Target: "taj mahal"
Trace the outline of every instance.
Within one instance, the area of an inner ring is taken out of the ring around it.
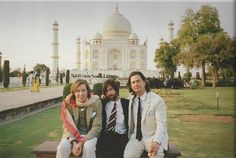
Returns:
[[[76,40],[76,48],[75,59],[76,57],[75,69],[71,70],[71,73],[83,76],[86,75],[91,75],[96,76],[100,73],[102,76],[111,75],[116,75],[122,78],[127,78],[132,71],[137,70],[141,71],[147,76],[153,77],[154,76],[158,77],[160,75],[158,70],[147,70],[147,53],[148,45],[147,37],[144,41],[140,41],[140,40],[135,32],[133,32],[132,27],[128,19],[123,15],[119,11],[117,5],[114,12],[105,22],[102,29],[102,33],[97,32],[94,37],[88,40],[82,42],[79,36]],[[52,53],[51,60],[52,58],[51,75],[56,77],[57,69],[59,68],[58,59],[59,58],[58,51],[58,23],[55,21],[53,25],[53,32]],[[168,32],[169,30],[169,40],[173,40],[173,23],[172,20],[169,24]],[[83,46],[81,53],[81,42]]]

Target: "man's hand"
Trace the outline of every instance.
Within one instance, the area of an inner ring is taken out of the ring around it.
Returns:
[[[81,154],[82,150],[82,145],[81,147],[80,143],[78,143],[74,141],[73,142],[72,147],[72,151],[73,155],[77,157]]]
[[[160,144],[154,141],[152,141],[150,145],[150,150],[148,154],[149,157],[155,157],[157,155],[159,148]]]

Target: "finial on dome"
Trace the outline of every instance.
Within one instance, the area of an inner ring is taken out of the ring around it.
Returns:
[[[53,24],[54,25],[58,25],[57,21],[55,20]]]

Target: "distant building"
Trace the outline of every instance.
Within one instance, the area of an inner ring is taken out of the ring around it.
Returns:
[[[89,41],[85,40],[83,44],[83,54],[82,61],[81,74],[85,74],[87,73],[97,75],[100,73],[107,75],[117,75],[121,77],[127,77],[131,71],[138,70],[145,72],[147,71],[147,40],[140,44],[140,41],[136,33],[132,32],[132,27],[129,21],[119,12],[117,7],[115,12],[109,17],[103,26],[102,34],[98,32]],[[77,59],[81,58],[77,55]],[[76,68],[80,68],[78,64]]]

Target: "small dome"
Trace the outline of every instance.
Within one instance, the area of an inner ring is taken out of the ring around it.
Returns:
[[[121,14],[117,11],[119,10],[117,8],[116,12],[111,15],[108,19],[103,26],[103,32],[104,38],[117,37],[124,37],[128,38],[131,31],[132,30],[130,22]]]
[[[169,20],[171,21],[167,24],[170,26],[173,26],[174,24],[172,20]]]
[[[94,39],[102,39],[103,38],[102,35],[102,33],[101,35],[98,31],[93,38]]]
[[[139,39],[136,33],[131,33],[129,37],[129,39],[139,40],[137,39]]]

